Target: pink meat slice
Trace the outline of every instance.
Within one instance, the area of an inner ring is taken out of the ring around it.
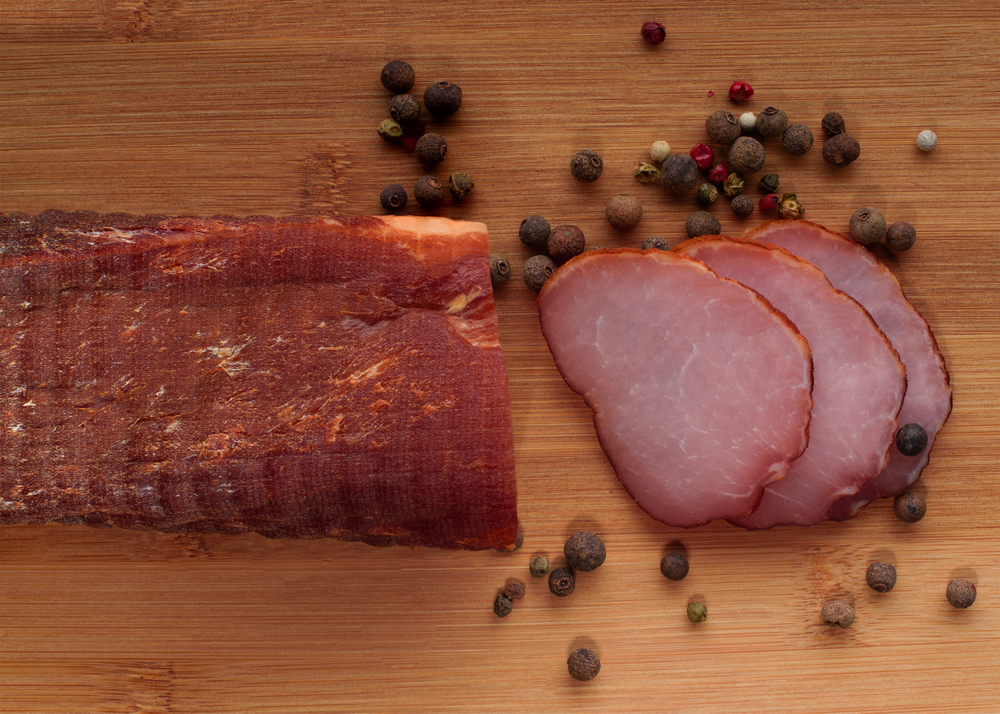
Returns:
[[[913,457],[903,456],[893,444],[889,462],[880,475],[865,485],[858,493],[841,499],[830,514],[833,520],[848,520],[872,500],[899,495],[918,479],[928,460],[935,438],[950,414],[952,399],[948,371],[930,328],[903,293],[897,280],[868,250],[849,239],[815,224],[802,221],[780,221],[764,224],[748,232],[746,238],[779,246],[807,260],[823,271],[833,285],[852,297],[865,307],[896,349],[906,369],[908,387],[898,418],[900,424],[918,423],[927,431],[928,445],[922,453]]]
[[[721,276],[734,279],[763,295],[771,304],[792,320],[810,345],[813,357],[813,401],[808,448],[791,464],[786,478],[768,485],[757,511],[732,523],[750,529],[768,528],[780,524],[815,525],[826,521],[835,503],[843,496],[855,494],[866,483],[875,478],[887,464],[906,387],[905,370],[891,344],[864,309],[855,300],[833,287],[818,268],[782,249],[749,242],[712,237],[686,241],[675,250],[699,260]]]
[[[602,446],[622,483],[645,512],[668,525],[691,527],[716,519],[741,517],[757,507],[765,484],[781,478],[807,445],[812,383],[812,364],[808,344],[791,323],[756,293],[733,281],[720,278],[698,261],[664,251],[594,250],[572,259],[550,278],[539,295],[541,327],[557,366],[569,386],[593,409],[595,426]]]

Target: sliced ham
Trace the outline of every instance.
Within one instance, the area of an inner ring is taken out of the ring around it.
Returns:
[[[753,530],[782,524],[815,525],[827,520],[835,503],[843,496],[854,494],[880,473],[887,463],[906,386],[904,367],[888,340],[868,314],[857,302],[833,287],[818,268],[784,250],[751,242],[712,237],[685,241],[674,250],[701,261],[718,274],[738,281],[759,293],[792,320],[809,343],[813,358],[813,400],[808,449],[791,464],[786,477],[767,486],[758,510],[732,523]]]
[[[871,501],[900,494],[918,479],[928,460],[936,436],[949,416],[952,402],[948,371],[930,328],[906,298],[892,273],[862,246],[821,226],[803,221],[778,221],[762,225],[748,232],[745,237],[762,243],[775,244],[805,259],[819,268],[835,287],[848,294],[865,307],[893,345],[906,368],[907,390],[898,418],[900,424],[918,423],[927,431],[928,445],[921,455],[906,457],[893,444],[889,463],[879,476],[869,482],[856,494],[844,497],[834,508],[830,518],[841,521],[850,518]]]
[[[565,382],[593,408],[595,427],[602,446],[624,487],[650,516],[670,525],[688,527],[722,518],[739,518],[757,507],[765,484],[781,478],[807,445],[813,368],[807,343],[789,321],[754,292],[733,281],[720,278],[698,261],[664,251],[594,250],[572,259],[549,279],[538,297],[542,330]]]

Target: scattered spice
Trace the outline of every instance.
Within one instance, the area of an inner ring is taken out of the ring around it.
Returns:
[[[411,94],[398,94],[391,99],[390,104],[390,115],[393,119],[401,124],[412,124],[418,120],[420,113],[420,107],[415,97]]]
[[[415,74],[411,65],[404,61],[400,60],[392,60],[383,67],[380,77],[382,85],[395,94],[400,94],[408,92],[413,86],[415,78]]]
[[[661,180],[661,174],[659,169],[648,163],[641,163],[636,166],[634,173],[635,177],[641,182],[646,183]]]
[[[723,189],[725,193],[728,197],[732,198],[741,194],[744,188],[744,180],[738,173],[730,173],[724,184]]]
[[[844,629],[849,627],[854,623],[855,615],[853,608],[846,602],[839,600],[831,600],[824,605],[821,612],[821,616],[824,622],[830,626],[837,626]]]
[[[666,35],[664,25],[658,22],[652,21],[648,21],[643,24],[641,28],[641,35],[648,44],[655,46],[664,42]]]
[[[792,123],[786,128],[782,135],[782,144],[784,149],[789,153],[796,156],[804,154],[812,148],[814,142],[814,138],[812,132],[805,124],[799,123]]]
[[[710,213],[703,211],[698,211],[691,214],[686,221],[685,229],[689,239],[703,235],[721,235],[721,225],[717,218]]]
[[[601,663],[597,654],[592,650],[588,648],[578,648],[571,653],[567,661],[569,674],[575,679],[581,681],[589,681],[596,677],[601,668]]]
[[[619,194],[608,201],[606,208],[606,218],[613,227],[620,229],[630,229],[635,227],[641,219],[643,211],[641,203],[633,196],[626,194]]]
[[[433,166],[442,162],[446,156],[447,152],[447,145],[443,136],[436,133],[426,133],[418,139],[415,145],[416,158],[426,165]]]
[[[672,581],[678,581],[682,580],[688,575],[689,569],[689,563],[685,556],[677,552],[670,552],[661,559],[660,569],[663,576]]]
[[[833,136],[826,141],[824,145],[822,154],[825,161],[830,164],[838,167],[842,167],[848,165],[857,159],[860,154],[860,146],[857,140],[853,137],[846,133],[840,133]]]
[[[759,206],[762,211],[772,211],[778,208],[781,198],[775,193],[771,193],[761,198],[759,202]]]
[[[501,618],[505,617],[511,613],[513,609],[513,602],[503,593],[499,593],[496,598],[494,604],[494,612],[496,616]]]
[[[591,182],[595,181],[600,177],[603,170],[603,161],[598,153],[592,150],[581,150],[573,158],[570,166],[573,177],[582,182]]]
[[[915,492],[910,491],[902,494],[897,497],[894,502],[894,513],[900,521],[907,523],[914,523],[920,521],[926,513],[926,503],[922,496]]]
[[[765,109],[757,118],[756,128],[761,135],[768,138],[780,136],[786,130],[788,123],[787,114],[782,110],[772,106]]]
[[[763,168],[766,156],[763,145],[753,137],[741,136],[735,140],[728,150],[728,164],[731,171],[746,175],[755,173]]]
[[[706,120],[705,125],[707,133],[711,140],[717,143],[728,145],[741,134],[741,130],[740,123],[731,112],[724,110],[717,110],[710,115]]]
[[[779,206],[779,212],[782,217],[791,219],[795,219],[804,214],[805,210],[797,198],[796,194],[792,193],[783,193]]]
[[[827,137],[846,132],[846,127],[843,117],[838,112],[829,112],[822,118],[822,127]]]
[[[779,185],[779,175],[774,173],[769,173],[762,177],[759,183],[761,189],[768,193],[775,193]]]
[[[711,168],[708,174],[709,181],[717,186],[724,184],[730,172],[727,165],[724,163],[720,163]]]
[[[756,128],[757,118],[753,112],[745,112],[740,115],[739,121],[742,133],[749,133]]]
[[[949,603],[954,607],[960,609],[966,609],[975,603],[977,593],[975,585],[969,580],[965,578],[955,578],[950,581],[947,587],[946,594]]]
[[[850,219],[850,232],[855,241],[863,245],[870,245],[881,241],[887,233],[887,226],[883,215],[877,209],[866,207],[857,210]]]
[[[524,264],[522,271],[522,276],[525,283],[534,293],[538,293],[546,281],[554,272],[556,268],[555,264],[549,256],[541,255],[536,255],[527,259]]]
[[[748,83],[741,81],[734,81],[729,90],[729,97],[732,101],[737,102],[745,101],[753,96],[754,92],[753,88]]]
[[[656,163],[661,164],[671,155],[671,148],[668,142],[660,140],[652,143],[650,150],[650,158]]]
[[[394,212],[400,210],[405,207],[408,198],[407,193],[401,184],[395,183],[386,186],[382,191],[380,195],[380,203],[384,209]]]
[[[386,141],[393,141],[398,139],[403,136],[403,131],[401,125],[393,119],[389,118],[383,120],[377,128],[377,132],[382,139]]]
[[[585,238],[581,229],[574,225],[561,225],[552,229],[546,244],[548,254],[555,260],[561,262],[569,259],[585,251]]]
[[[700,143],[692,148],[690,154],[699,169],[707,169],[714,163],[714,152],[708,144],[704,143]]]
[[[662,165],[662,180],[665,187],[675,194],[682,194],[696,187],[698,180],[698,166],[693,158],[688,155],[680,154],[671,154]]]
[[[498,286],[508,282],[512,272],[512,267],[509,261],[505,258],[501,256],[491,256],[490,272],[491,282],[494,286]]]
[[[923,452],[928,443],[928,436],[925,430],[920,424],[914,423],[910,423],[901,427],[897,432],[895,436],[895,443],[898,449],[903,455],[911,457],[916,456]]]
[[[545,577],[550,572],[550,565],[548,559],[544,556],[536,556],[529,562],[529,571],[532,577],[537,578]]]
[[[452,195],[455,200],[461,200],[467,197],[474,187],[474,181],[467,173],[461,172],[453,172],[449,178],[449,188]]]
[[[707,619],[707,609],[703,602],[692,602],[687,605],[686,613],[689,620],[693,623],[700,623]]]
[[[416,200],[423,208],[434,208],[444,199],[444,187],[441,181],[433,175],[425,175],[420,178],[417,183],[414,190]]]
[[[644,239],[640,247],[643,250],[654,249],[668,251],[671,249],[668,241],[660,237],[651,236]]]
[[[539,215],[532,215],[521,222],[519,230],[519,237],[522,243],[531,248],[538,250],[544,249],[551,230],[549,222],[543,217]]]
[[[526,593],[526,589],[523,582],[515,578],[511,578],[506,581],[503,593],[510,601],[523,599]]]
[[[697,196],[697,200],[702,204],[707,206],[716,201],[719,194],[717,189],[713,184],[705,182],[698,187]]]
[[[740,217],[745,217],[751,215],[754,211],[754,200],[744,193],[733,198],[731,205],[734,214]]]
[[[890,251],[894,253],[899,253],[907,251],[914,245],[916,236],[915,230],[913,226],[907,222],[903,221],[896,221],[888,227],[885,239],[887,245]]]
[[[437,81],[426,88],[423,95],[424,105],[426,109],[438,118],[446,117],[458,111],[462,102],[462,91],[459,85],[448,81]]]
[[[580,531],[571,536],[564,545],[564,553],[570,566],[576,570],[586,572],[592,572],[602,565],[606,557],[606,549],[600,537],[589,531]]]
[[[566,597],[574,591],[575,587],[575,577],[572,570],[566,567],[562,567],[551,571],[549,575],[548,582],[550,591],[555,595],[561,597]]]
[[[928,152],[932,150],[936,147],[937,139],[936,134],[930,130],[922,130],[917,136],[916,142],[919,149],[924,152]]]
[[[866,574],[866,582],[871,589],[879,593],[886,593],[892,590],[896,582],[896,571],[893,565],[887,562],[878,561],[871,564],[868,568]]]

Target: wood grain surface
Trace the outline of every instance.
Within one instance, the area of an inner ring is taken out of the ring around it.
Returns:
[[[777,105],[817,134],[817,147],[795,159],[768,141],[768,162],[817,222],[844,232],[852,211],[867,204],[917,227],[918,244],[898,260],[877,249],[934,330],[951,371],[955,407],[917,489],[928,498],[928,516],[915,526],[896,521],[889,502],[878,502],[849,523],[748,533],[722,523],[682,532],[643,515],[619,485],[595,438],[588,408],[562,382],[539,332],[535,300],[516,279],[499,291],[498,305],[513,402],[523,548],[515,553],[458,553],[244,537],[196,537],[57,526],[0,528],[0,711],[5,712],[865,712],[999,712],[1000,471],[997,456],[1000,344],[996,119],[1000,114],[999,19],[993,3],[676,3],[657,5],[595,2],[508,4],[194,0],[0,0],[0,210],[82,209],[171,213],[377,213],[380,187],[396,180],[410,187],[423,172],[414,157],[374,133],[390,99],[377,77],[386,60],[403,57],[417,69],[417,95],[431,80],[451,79],[466,92],[462,110],[441,126],[450,150],[438,173],[465,170],[477,179],[474,194],[460,206],[448,201],[437,213],[487,222],[495,249],[520,266],[528,254],[516,237],[520,220],[533,212],[582,227],[591,246],[635,245],[651,234],[678,242],[695,199],[634,181],[631,171],[658,138],[684,152],[704,138],[703,119],[716,108],[734,109],[725,95],[734,78],[750,82],[757,92],[745,110]],[[608,561],[562,600],[527,575],[529,558],[544,552],[558,565],[565,536],[585,526],[603,535]],[[822,162],[820,118],[839,110],[863,148],[860,160],[838,172]],[[646,214],[636,230],[618,234],[604,220],[604,202],[621,191],[641,198]],[[605,158],[605,176],[589,186],[571,180],[568,159],[580,148],[596,148]],[[567,677],[566,657],[581,644],[595,648],[604,663],[598,679],[582,684]],[[853,602],[858,621],[847,631],[831,631],[818,620],[821,604],[833,596]],[[691,558],[691,575],[679,584],[664,580],[657,564],[670,543],[681,543]],[[878,596],[864,585],[865,568],[875,558],[894,562],[900,578],[892,593]],[[528,593],[504,621],[490,610],[494,594],[509,576],[526,580]],[[967,611],[953,610],[943,597],[947,581],[962,574],[979,584],[977,603]],[[667,43],[648,48],[637,32],[652,17],[667,25]],[[712,207],[727,233],[738,233],[758,220],[737,221],[723,198]],[[706,602],[710,618],[696,627],[683,614],[691,598]],[[922,155],[914,138],[925,127],[938,132],[938,149]]]

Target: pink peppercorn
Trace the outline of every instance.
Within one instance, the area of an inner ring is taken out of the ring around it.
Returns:
[[[760,199],[759,206],[762,211],[771,211],[777,209],[781,201],[781,197],[775,193],[771,193]]]
[[[731,86],[729,90],[729,96],[732,101],[738,102],[746,100],[752,97],[754,93],[753,89],[748,83],[740,81],[735,81]]]
[[[706,169],[713,165],[714,157],[714,152],[708,144],[702,143],[692,148],[690,154],[700,169]]]
[[[650,21],[643,24],[641,30],[641,34],[644,40],[649,44],[655,46],[664,42],[666,35],[664,25],[654,21]]]
[[[708,178],[711,183],[718,185],[724,184],[730,172],[726,164],[724,163],[720,163],[711,168],[708,174]]]

